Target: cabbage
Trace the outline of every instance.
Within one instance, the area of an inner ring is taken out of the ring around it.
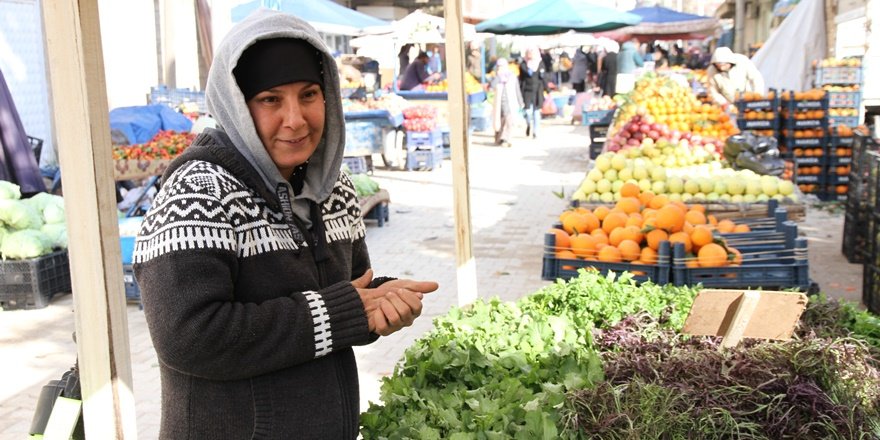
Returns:
[[[0,199],[16,200],[21,198],[20,186],[11,182],[0,180]]]
[[[0,199],[0,222],[12,229],[20,230],[29,229],[40,229],[43,224],[43,219],[39,212],[27,204],[19,200],[10,200]]]
[[[62,197],[56,196],[51,196],[54,198],[49,200],[42,212],[42,216],[46,224],[56,224],[65,222],[65,210]]]
[[[8,234],[3,241],[0,251],[4,258],[9,259],[26,259],[38,257],[51,251],[51,247],[48,243],[48,238],[41,231],[35,230],[22,230]]]
[[[50,203],[55,199],[59,199],[63,201],[62,197],[43,192],[40,192],[27,199],[23,199],[22,202],[23,202],[34,208],[39,212],[42,213],[46,205]]]
[[[6,235],[10,234],[9,233],[6,228],[4,228],[1,224],[0,226],[0,246],[2,246],[3,241]]]
[[[68,247],[67,228],[65,223],[57,223],[53,224],[46,224],[41,228],[41,232],[46,236],[52,248],[61,248],[63,249]]]

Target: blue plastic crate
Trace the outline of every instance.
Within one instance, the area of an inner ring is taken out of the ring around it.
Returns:
[[[683,244],[677,242],[673,249],[672,282],[678,286],[692,286],[700,284],[708,288],[797,288],[805,290],[810,286],[806,238],[797,238],[794,249],[782,252],[778,251],[751,253],[747,259],[744,252],[742,265],[716,268],[690,268],[686,266],[687,261]]]
[[[487,116],[477,116],[479,117],[472,116],[470,119],[470,130],[481,132],[492,131],[492,119]]]
[[[126,217],[118,220],[118,225],[120,237],[120,242],[122,262],[124,265],[128,264],[132,264],[132,259],[135,243],[136,236],[140,229],[143,217]]]
[[[419,148],[429,148],[443,145],[443,137],[441,129],[435,128],[434,130],[427,132],[420,132],[406,131],[406,145],[408,150]]]
[[[347,166],[351,174],[365,174],[371,171],[367,160],[366,156],[358,156],[356,157],[343,157],[343,165]]]
[[[771,120],[753,120],[737,119],[737,123],[738,127],[742,130],[768,130],[770,129],[775,130],[779,129],[780,121],[778,117]]]
[[[779,225],[777,229],[765,230],[754,230],[750,232],[719,234],[724,238],[728,245],[737,249],[744,254],[744,260],[750,259],[748,254],[759,253],[771,253],[775,251],[781,251],[794,249],[795,241],[798,237],[798,231],[797,224],[792,221],[785,221]]]
[[[861,67],[820,67],[816,69],[815,82],[819,85],[844,84],[861,84],[863,72]]]
[[[778,97],[773,99],[767,99],[756,101],[736,101],[735,105],[741,113],[747,110],[769,110],[776,111],[779,107],[779,101]]]
[[[581,121],[582,125],[605,124],[610,124],[612,121],[614,110],[604,110],[586,111],[582,111],[582,116]]]
[[[428,149],[416,149],[408,150],[407,157],[406,169],[410,171],[417,170],[434,170],[438,169],[442,166],[443,156],[443,149],[442,144]]]
[[[786,118],[783,124],[784,128],[789,129],[819,128],[827,129],[829,122],[827,118],[815,119],[799,119]]]
[[[630,272],[634,274],[634,279],[638,282],[650,281],[656,284],[668,284],[670,274],[670,243],[665,241],[660,243],[658,254],[658,263],[654,265],[645,265],[622,262],[618,263],[603,262],[591,260],[570,260],[557,258],[555,252],[556,247],[555,234],[547,233],[544,238],[545,251],[543,256],[542,279],[553,281],[557,279],[568,280],[577,276],[578,268],[593,268],[604,275],[610,271],[619,272]]]
[[[345,150],[345,156],[360,156],[380,152],[384,143],[383,128],[381,124],[374,120],[354,120],[345,122],[346,137]]]
[[[855,127],[859,125],[859,116],[849,116],[845,117],[839,116],[829,116],[828,118],[829,122],[832,126],[843,125],[850,127]]]
[[[801,147],[825,147],[829,142],[828,137],[824,136],[823,137],[811,138],[801,138],[787,137],[783,138],[782,145],[790,148]]]
[[[829,98],[829,107],[838,108],[859,108],[861,103],[861,91],[845,92],[828,91],[827,93]]]

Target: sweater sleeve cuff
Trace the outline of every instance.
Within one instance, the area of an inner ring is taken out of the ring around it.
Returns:
[[[314,327],[315,358],[322,357],[333,351],[357,345],[361,345],[371,342],[371,336],[368,329],[368,323],[363,304],[357,291],[349,282],[341,282],[317,291],[308,291],[303,293],[309,305]]]

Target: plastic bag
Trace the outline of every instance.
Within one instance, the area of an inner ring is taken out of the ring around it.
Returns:
[[[759,174],[780,176],[784,171],[785,161],[779,158],[779,151],[777,141],[774,137],[756,136],[750,132],[729,137],[725,143],[723,153],[726,159],[734,169],[749,169]]]

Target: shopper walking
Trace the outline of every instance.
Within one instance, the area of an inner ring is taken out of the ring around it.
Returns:
[[[496,63],[496,74],[493,85],[494,92],[493,113],[493,127],[495,131],[495,144],[507,147],[511,147],[511,129],[514,122],[522,112],[523,102],[517,79],[510,70],[506,59],[500,58]]]
[[[627,93],[633,89],[635,81],[635,71],[637,67],[641,67],[645,64],[643,58],[639,53],[636,38],[626,42],[621,45],[619,53],[617,55],[617,63],[616,88],[613,92],[620,93]]]
[[[542,61],[541,53],[536,46],[527,50],[525,54],[524,59],[520,66],[519,82],[525,111],[526,122],[527,126],[526,131],[526,136],[537,137],[538,129],[541,118],[541,110],[544,100],[544,92],[548,91],[547,74]]]
[[[221,44],[211,67],[206,87],[207,107],[222,129],[208,129],[170,166],[136,241],[133,267],[141,290],[145,316],[159,361],[162,398],[160,439],[355,439],[359,428],[358,376],[352,346],[368,344],[409,324],[421,313],[421,296],[438,288],[436,283],[372,278],[359,202],[351,180],[340,172],[345,136],[337,68],[320,35],[308,23],[287,14],[261,9],[232,28]]]

